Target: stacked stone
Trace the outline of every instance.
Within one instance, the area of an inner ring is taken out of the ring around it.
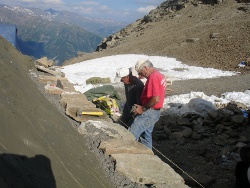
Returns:
[[[194,141],[198,141],[209,140],[210,144],[214,145],[222,149],[213,152],[219,152],[215,156],[220,156],[220,158],[228,156],[232,153],[238,153],[239,149],[244,146],[250,143],[250,123],[248,115],[249,111],[244,105],[240,104],[232,103],[228,103],[224,108],[218,109],[211,109],[204,115],[203,113],[202,115],[194,112],[189,112],[179,116],[167,114],[162,116],[156,125],[153,134],[153,139],[158,142],[167,141],[176,141],[181,140],[186,143]],[[212,159],[213,162],[223,161],[224,160]],[[225,147],[227,148],[225,152],[223,152]]]

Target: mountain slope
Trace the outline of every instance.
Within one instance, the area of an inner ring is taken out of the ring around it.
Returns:
[[[23,26],[19,26],[18,31],[19,42],[20,48],[22,53],[29,55],[32,50],[35,58],[39,58],[43,56],[47,56],[49,58],[59,61],[59,65],[64,62],[65,59],[68,59],[76,55],[78,51],[91,52],[93,51],[95,46],[100,42],[100,37],[94,34],[82,29],[77,26],[67,24],[63,24],[56,22],[42,21],[38,23],[36,19],[31,19]],[[28,45],[32,42],[36,44]]]
[[[108,38],[103,40],[101,44],[97,47],[98,52],[88,54],[66,62],[68,64],[78,61],[90,59],[94,57],[100,57],[108,55],[132,53],[139,54],[155,55],[173,57],[187,64],[200,66],[217,68],[227,70],[237,70],[238,64],[242,61],[246,61],[250,56],[250,9],[249,4],[243,3],[239,3],[233,0],[224,1],[220,4],[216,4],[212,5],[204,3],[192,1],[184,1],[176,0],[174,1],[165,1],[158,7],[147,15],[126,27]]]
[[[57,21],[63,23],[69,23],[80,26],[82,28],[93,33],[97,34],[102,37],[105,37],[118,31],[122,28],[129,24],[122,22],[116,22],[112,20],[93,19],[81,16],[81,15],[75,13],[64,11],[61,12],[60,12],[52,19],[55,21]]]
[[[82,187],[113,187],[109,183],[102,170],[97,166],[98,162],[95,157],[84,144],[84,139],[71,124],[69,120],[58,111],[40,92],[35,84],[28,75],[30,69],[34,69],[33,60],[29,57],[21,54],[9,43],[0,36],[0,81],[0,120],[1,124],[0,129],[0,187]]]

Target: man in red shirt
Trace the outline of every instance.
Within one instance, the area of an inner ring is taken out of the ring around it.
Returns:
[[[138,74],[146,78],[147,80],[142,92],[141,97],[141,105],[135,104],[136,107],[134,111],[133,111],[136,116],[129,130],[136,138],[138,140],[145,145],[151,149],[152,149],[152,134],[155,123],[159,120],[161,113],[161,109],[163,106],[165,96],[166,84],[164,76],[158,71],[154,68],[152,62],[148,60],[138,60],[135,66],[135,68]]]

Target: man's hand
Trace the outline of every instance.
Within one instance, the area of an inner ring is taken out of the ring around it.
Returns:
[[[135,115],[144,113],[143,112],[142,106],[135,104],[134,103],[135,108],[133,112],[134,114]]]
[[[155,96],[151,97],[146,105],[144,105],[144,107],[137,104],[134,104],[135,108],[133,111],[134,116],[140,114],[141,114],[145,111],[159,102],[160,98],[159,96]]]

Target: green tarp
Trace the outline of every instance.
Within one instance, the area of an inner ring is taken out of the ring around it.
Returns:
[[[93,88],[89,90],[84,93],[88,100],[91,101],[96,98],[98,98],[102,96],[107,96],[108,94],[110,98],[116,99],[117,102],[120,103],[121,98],[119,94],[112,85],[105,85],[100,87],[94,88]]]

